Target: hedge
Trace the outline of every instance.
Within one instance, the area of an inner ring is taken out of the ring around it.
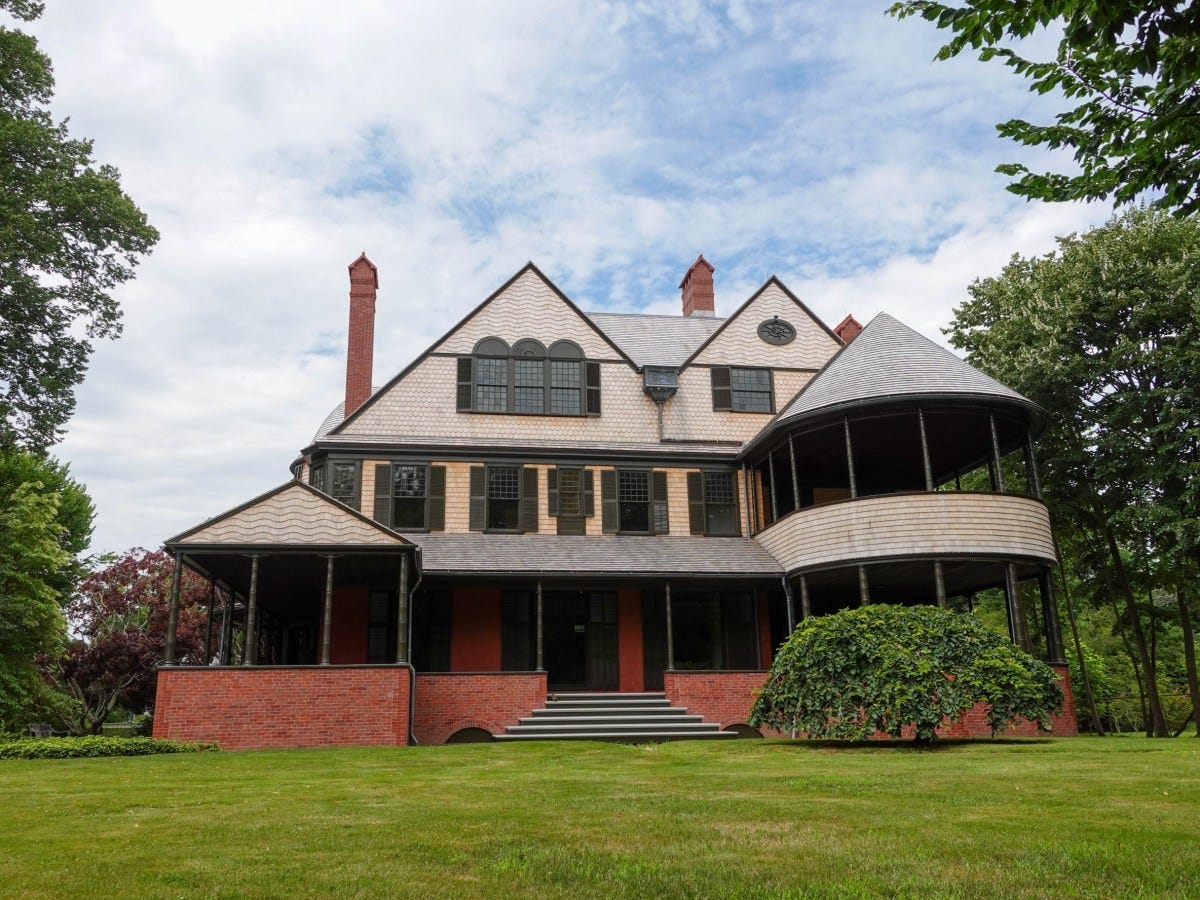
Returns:
[[[188,753],[218,750],[218,745],[214,743],[200,743],[164,740],[145,737],[120,737],[86,736],[77,737],[23,738],[0,743],[0,759],[56,759],[148,755],[168,753]]]

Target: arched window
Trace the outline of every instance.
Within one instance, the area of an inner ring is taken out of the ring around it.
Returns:
[[[557,341],[547,350],[541,342],[530,338],[518,340],[512,347],[499,337],[489,337],[478,341],[470,355],[458,358],[457,409],[461,411],[539,415],[600,415],[600,367],[598,363],[586,362],[580,345],[568,340]]]

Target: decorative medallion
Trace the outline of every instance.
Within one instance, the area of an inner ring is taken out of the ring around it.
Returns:
[[[775,345],[786,345],[796,338],[796,332],[794,325],[776,316],[771,319],[763,321],[758,327],[757,332],[759,337],[767,343]]]

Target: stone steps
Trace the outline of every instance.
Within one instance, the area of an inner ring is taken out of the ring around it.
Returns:
[[[700,715],[688,714],[686,708],[672,706],[663,693],[613,693],[559,692],[548,695],[545,707],[536,709],[494,738],[498,741],[560,740],[592,740],[629,742],[736,738],[735,733],[721,731],[718,724],[705,722]]]

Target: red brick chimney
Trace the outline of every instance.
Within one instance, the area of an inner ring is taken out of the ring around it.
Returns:
[[[349,265],[350,287],[350,297],[344,416],[348,417],[362,405],[372,392],[373,348],[376,291],[378,287],[377,267],[366,257],[365,252]]]
[[[680,285],[682,293],[682,310],[684,316],[696,316],[711,317],[715,316],[715,305],[713,276],[714,268],[700,255],[686,273]]]
[[[845,344],[850,343],[864,328],[851,314],[846,316],[842,322],[834,328],[834,331],[843,342]]]

